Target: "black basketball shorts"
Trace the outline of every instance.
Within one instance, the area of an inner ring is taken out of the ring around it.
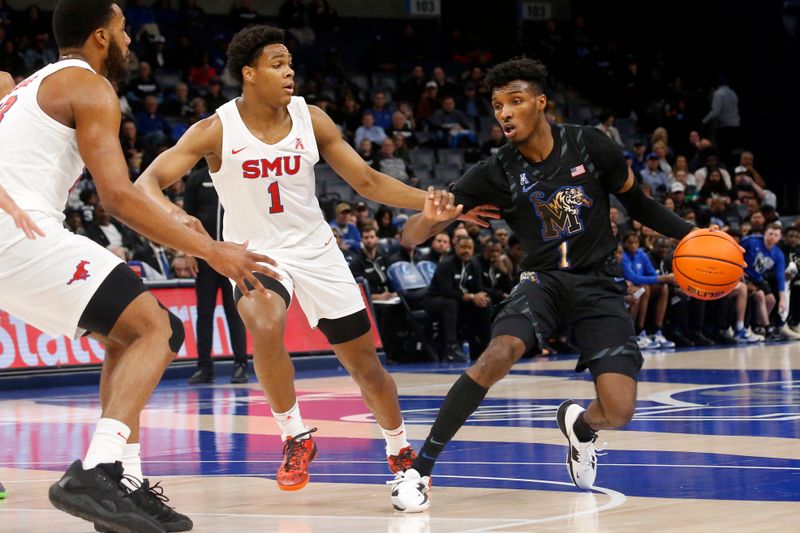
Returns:
[[[588,368],[595,379],[605,372],[621,373],[635,379],[644,361],[637,344],[633,323],[625,307],[626,284],[620,267],[612,257],[606,261],[581,272],[563,271],[526,272],[509,297],[495,307],[492,336],[509,335],[521,339],[528,350],[540,346],[558,328],[565,325],[572,326],[580,355],[575,372],[581,372]]]

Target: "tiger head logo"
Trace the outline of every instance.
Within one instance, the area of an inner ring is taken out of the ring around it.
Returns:
[[[592,206],[593,201],[585,192],[582,186],[568,186],[556,190],[548,199],[544,200],[545,192],[537,191],[531,195],[530,199],[534,206],[538,217],[542,223],[542,235],[544,240],[550,240],[557,239],[583,231],[583,223],[581,217],[581,208]]]

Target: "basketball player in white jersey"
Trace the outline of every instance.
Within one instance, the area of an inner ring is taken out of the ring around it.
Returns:
[[[85,166],[90,171],[105,209],[135,230],[167,246],[202,256],[216,269],[232,278],[246,291],[245,279],[258,284],[251,272],[275,275],[260,263],[275,264],[270,258],[247,251],[245,245],[215,243],[208,235],[189,229],[132,186],[119,140],[120,110],[118,99],[107,78],[115,79],[126,72],[128,38],[122,11],[112,0],[60,0],[53,13],[53,30],[62,58],[28,77],[0,101],[0,186],[45,234],[34,240],[26,239],[10,215],[0,212],[0,308],[52,336],[90,334],[107,347],[100,383],[102,414],[84,460],[76,460],[48,493],[55,507],[93,522],[99,531],[140,532],[186,531],[192,528],[192,521],[168,508],[142,477],[138,435],[139,414],[164,371],[181,346],[184,336],[182,321],[164,309],[126,265],[106,249],[65,229],[62,224],[68,192]],[[122,480],[123,469],[134,478]]]
[[[286,311],[294,294],[312,327],[320,327],[342,363],[360,387],[363,400],[374,415],[386,440],[388,464],[393,472],[406,469],[414,455],[406,437],[395,384],[377,358],[363,299],[315,196],[314,165],[322,154],[326,162],[362,196],[393,206],[422,210],[430,193],[427,212],[434,218],[460,213],[445,191],[425,193],[370,168],[342,138],[333,121],[319,108],[307,105],[302,97],[294,97],[294,74],[290,55],[283,43],[283,30],[266,26],[254,26],[237,33],[228,47],[228,69],[243,85],[243,95],[218,108],[215,114],[191,127],[175,146],[158,157],[136,182],[168,210],[179,211],[160,191],[180,179],[204,157],[225,210],[224,240],[247,239],[249,247],[276,259],[281,281],[263,277],[262,282],[272,296],[238,300],[238,309],[254,341],[254,367],[281,430],[284,443],[284,460],[277,474],[277,485],[284,490],[299,490],[309,482],[308,463],[316,456],[316,446],[300,415],[294,387],[294,368],[283,342]]]
[[[28,214],[23,211],[19,207],[2,187],[0,187],[0,212],[6,212],[14,221],[16,227],[22,231],[28,239],[35,239],[37,234],[44,237],[43,231],[33,221]],[[0,70],[0,100],[14,88],[14,81],[10,74]],[[6,498],[6,490],[0,482],[0,499]]]

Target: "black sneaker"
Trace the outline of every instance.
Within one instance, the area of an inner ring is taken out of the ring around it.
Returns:
[[[711,332],[712,334],[712,338],[717,344],[722,345],[735,345],[739,342],[724,330],[716,330]]]
[[[130,493],[129,498],[133,500],[138,506],[161,524],[165,531],[170,532],[180,532],[192,530],[193,526],[192,520],[186,516],[177,512],[171,507],[165,504],[170,500],[163,494],[163,489],[158,482],[151,487],[148,479],[145,479],[137,489]],[[109,529],[95,523],[95,530],[102,533],[115,533],[115,530]]]
[[[771,325],[766,332],[765,338],[765,342],[771,343],[776,342],[783,342],[789,340],[785,335],[781,333],[779,329]]]
[[[449,362],[469,362],[469,357],[462,352],[458,344],[454,344],[447,347],[445,354],[445,359]]]
[[[139,507],[131,497],[131,491],[121,483],[123,470],[121,462],[102,464],[84,471],[81,460],[76,460],[57,483],[53,484],[49,490],[49,500],[57,509],[92,522],[108,530],[117,533],[163,533],[165,530],[159,522]]]
[[[230,382],[233,384],[239,384],[248,383],[249,380],[247,370],[247,366],[245,363],[244,365],[236,364],[233,371]]]
[[[712,346],[716,343],[714,341],[702,333],[703,332],[698,331],[693,334],[690,334],[689,339],[693,342],[696,347],[703,347]]]
[[[214,374],[213,369],[199,368],[188,380],[188,384],[192,385],[203,384],[210,384],[215,382]]]

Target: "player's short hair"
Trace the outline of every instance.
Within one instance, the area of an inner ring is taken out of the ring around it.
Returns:
[[[228,62],[227,67],[230,73],[239,83],[243,83],[242,67],[247,66],[253,66],[261,54],[265,46],[284,43],[284,31],[276,27],[265,25],[255,25],[242,30],[233,37],[228,48]]]
[[[547,83],[547,70],[542,62],[528,58],[518,57],[498,64],[488,70],[486,77],[486,83],[490,91],[514,81],[519,80],[527,81],[533,84],[539,94],[543,94]]]
[[[107,26],[113,15],[112,6],[116,4],[114,0],[59,0],[54,10],[52,22],[54,37],[59,49],[77,48],[82,47],[90,35],[99,28]]]
[[[768,230],[773,230],[782,231],[782,225],[776,222],[772,223],[768,224],[765,229]]]

